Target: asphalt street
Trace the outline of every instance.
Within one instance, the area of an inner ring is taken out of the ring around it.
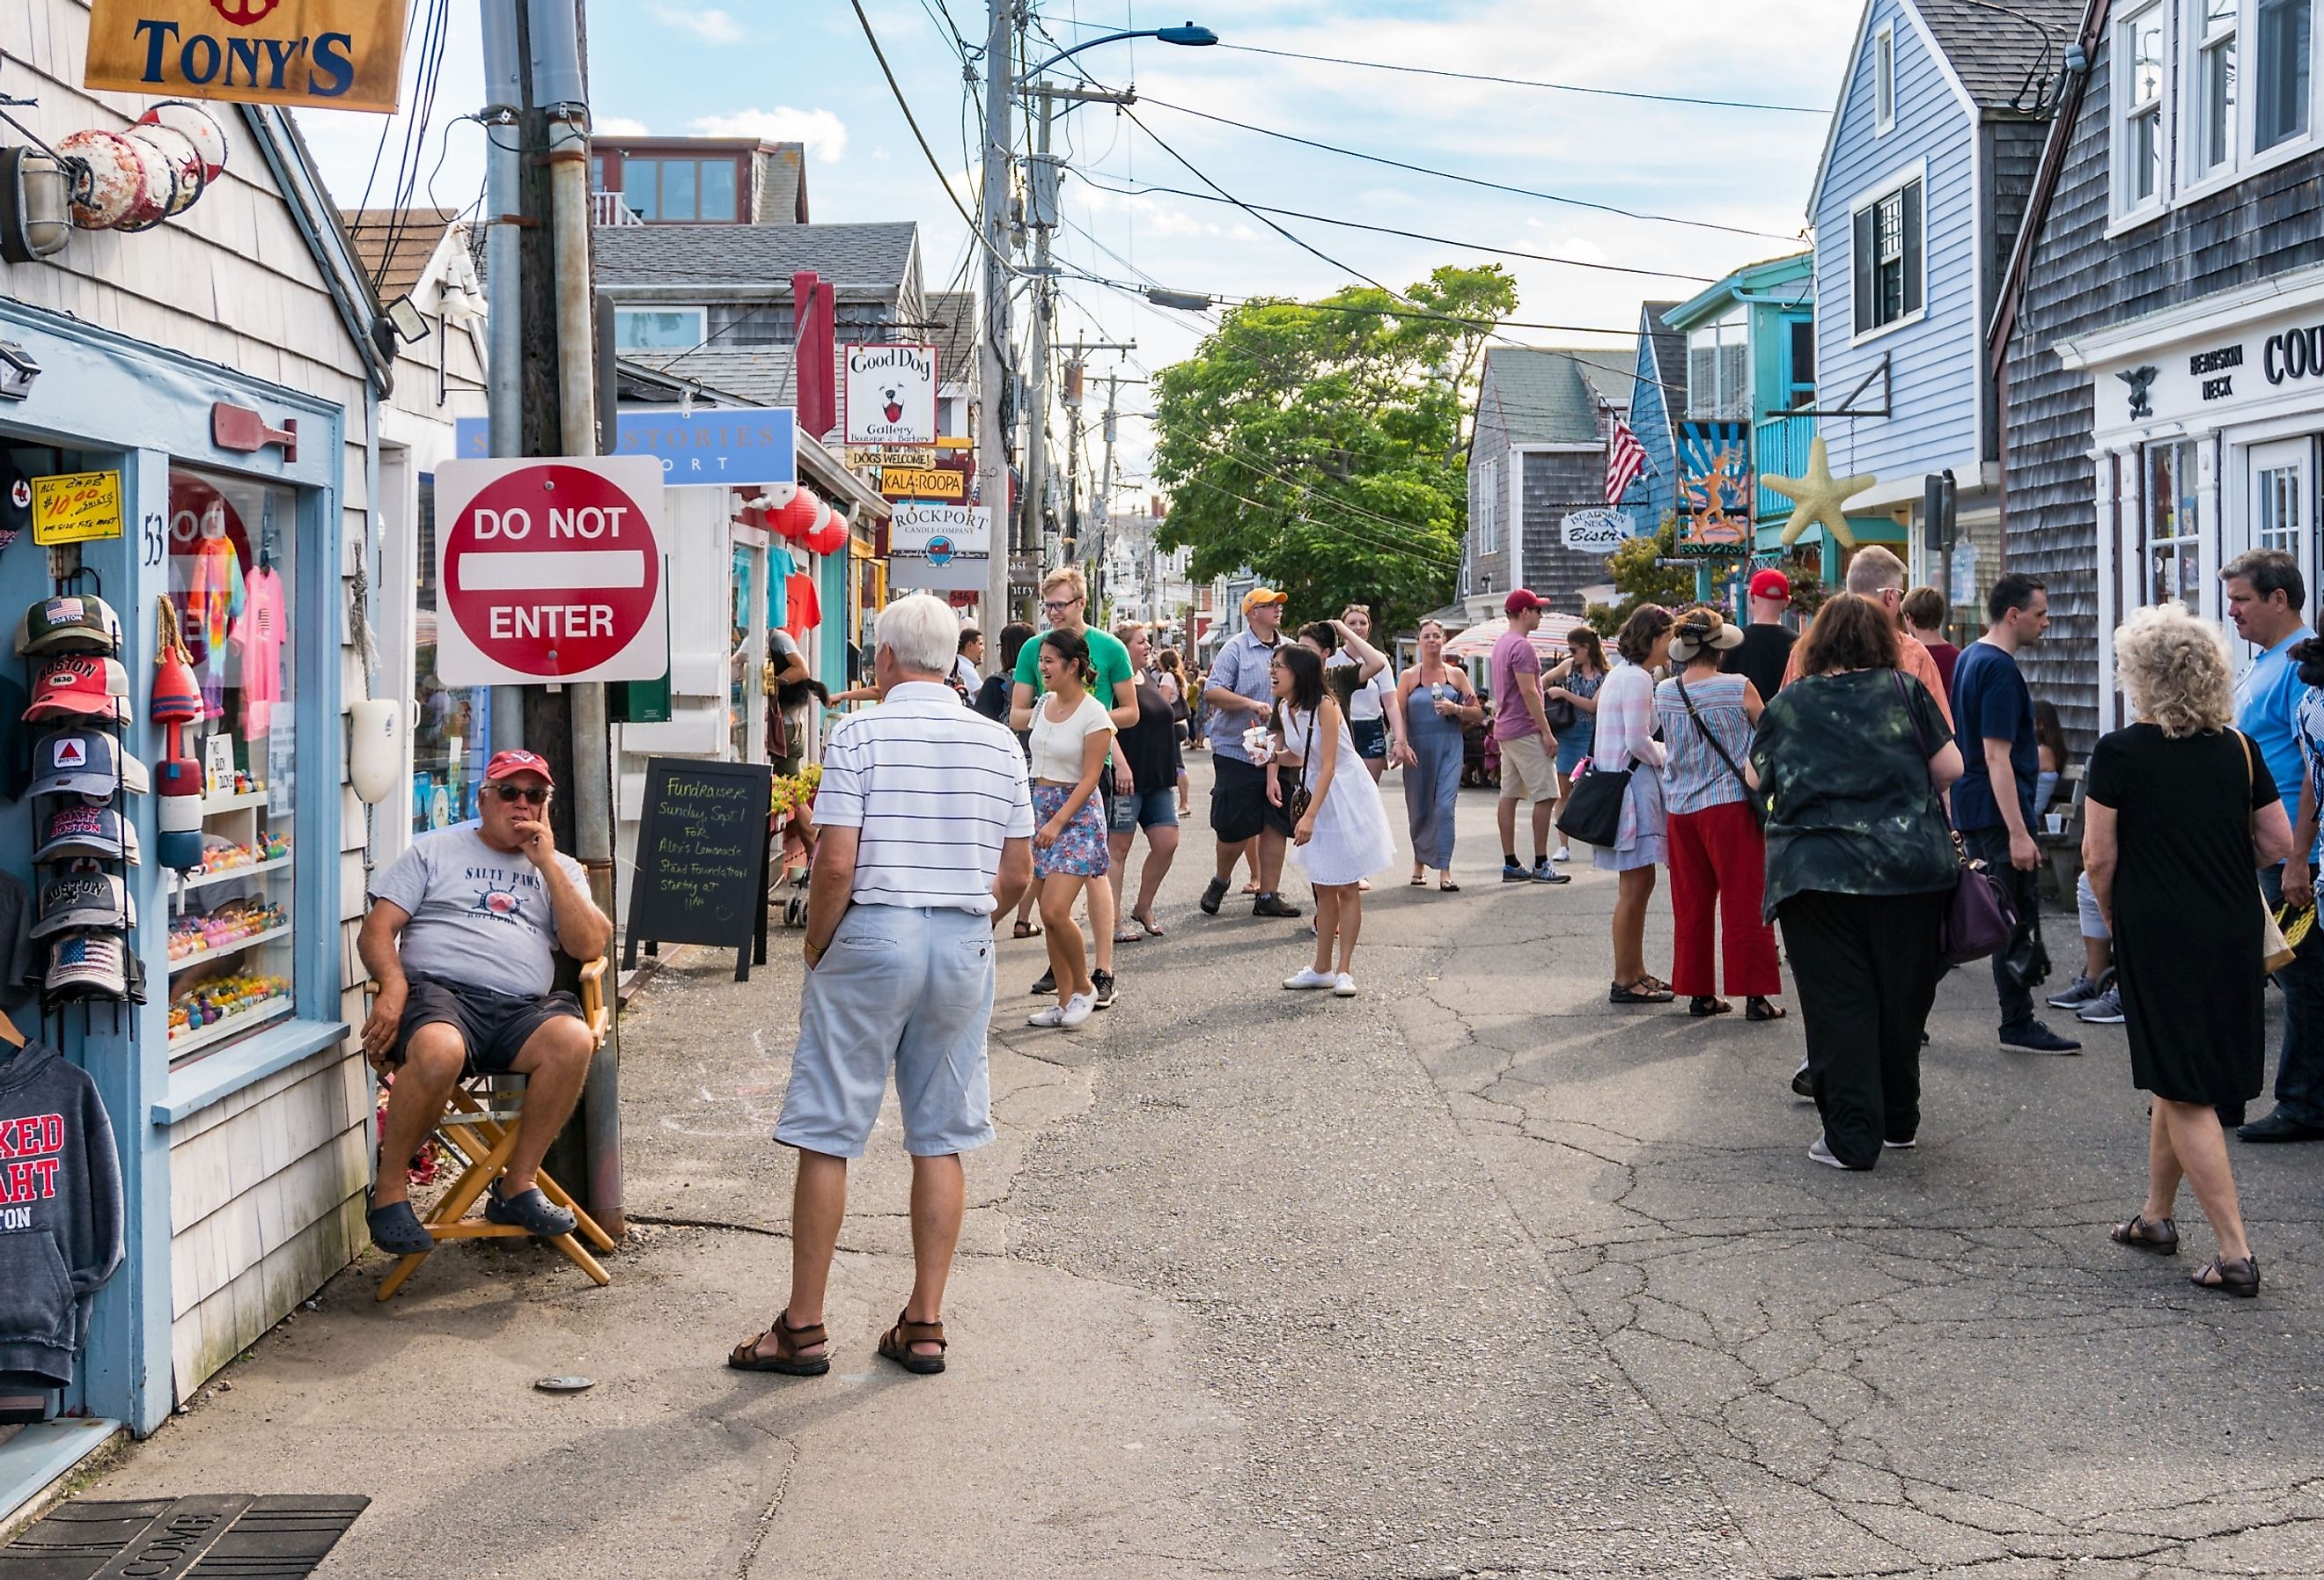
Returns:
[[[838,1363],[817,1381],[737,1375],[720,1363],[782,1299],[790,1162],[770,1141],[796,1025],[798,934],[777,932],[777,963],[736,985],[728,955],[681,954],[623,1018],[627,1193],[637,1229],[602,1291],[539,1249],[467,1242],[439,1252],[389,1306],[371,1298],[384,1261],[369,1257],[234,1366],[90,1494],[363,1491],[376,1501],[321,1571],[327,1575],[1598,1576],[2324,1575],[2324,1384],[2310,1381],[2324,1335],[2324,1148],[2236,1148],[2234,1160],[2266,1289],[2256,1302],[2226,1301],[2185,1282],[2210,1240],[2190,1197],[2176,1262],[2134,1254],[2106,1239],[2144,1190],[2144,1121],[2119,1028],[2088,1027],[2082,1058],[2032,1058],[1998,1049],[1989,978],[1974,969],[1943,984],[1926,1056],[1923,1144],[1858,1176],[1812,1165],[1813,1110],[1788,1094],[1800,1030],[1606,1005],[1611,881],[1582,865],[1567,887],[1500,885],[1487,794],[1463,792],[1456,896],[1404,887],[1400,864],[1369,899],[1355,1000],[1281,991],[1309,947],[1296,924],[1194,909],[1212,862],[1199,753],[1194,826],[1164,895],[1167,937],[1120,947],[1119,1005],[1071,1033],[1025,1028],[1041,944],[1004,941],[992,1049],[999,1142],[969,1160],[970,1220],[945,1319],[954,1344],[943,1378],[909,1379],[872,1354],[908,1286],[903,1163],[890,1107],[857,1178],[830,1316]],[[594,1377],[588,1392],[556,1399],[530,1385],[558,1372]],[[1656,905],[1648,962],[1667,968],[1667,912]]]

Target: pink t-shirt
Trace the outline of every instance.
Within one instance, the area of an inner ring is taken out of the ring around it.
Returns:
[[[271,704],[282,698],[280,656],[285,635],[285,614],[281,578],[272,569],[259,569],[245,579],[244,610],[233,634],[240,651],[245,737],[264,735],[271,723]]]
[[[1515,677],[1519,674],[1531,674],[1537,681],[1542,670],[1541,660],[1526,633],[1511,628],[1497,642],[1489,659],[1489,681],[1496,712],[1491,733],[1497,741],[1539,735],[1537,726],[1518,689]]]

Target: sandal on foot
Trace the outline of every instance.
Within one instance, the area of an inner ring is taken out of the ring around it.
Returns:
[[[821,1323],[796,1328],[788,1324],[788,1311],[780,1313],[768,1330],[734,1347],[726,1363],[731,1369],[798,1376],[821,1376],[830,1370],[829,1354],[806,1355],[799,1352],[815,1345],[829,1345],[825,1330]],[[770,1356],[761,1354],[760,1344],[770,1336],[775,1341],[775,1354]]]
[[[1666,987],[1661,987],[1653,977],[1642,977],[1630,984],[1612,984],[1609,988],[1609,1002],[1614,1004],[1658,1004],[1672,1002],[1673,995]]]
[[[2115,1243],[2159,1255],[2175,1255],[2179,1248],[2179,1239],[2173,1219],[2145,1220],[2142,1215],[2135,1215],[2132,1219],[2114,1226],[2109,1236]]]
[[[1165,929],[1148,914],[1141,915],[1134,911],[1130,914],[1132,920],[1148,935],[1155,937],[1165,936]]]
[[[1732,1012],[1732,1005],[1728,1002],[1711,995],[1696,995],[1690,1000],[1689,1014],[1692,1017],[1704,1018]]]
[[[1425,875],[1416,873],[1410,880],[1409,886],[1416,887],[1426,887],[1427,881]]]
[[[2190,1281],[2200,1288],[2244,1298],[2255,1298],[2259,1291],[2260,1279],[2255,1258],[2233,1259],[2216,1257],[2195,1270]]]
[[[1118,926],[1113,937],[1114,942],[1120,943],[1141,941],[1144,936],[1143,932],[1134,926]]]
[[[1664,995],[1667,998],[1674,995],[1671,984],[1666,981],[1650,974],[1640,978],[1635,985],[1642,990]]]
[[[1456,893],[1461,892],[1461,885],[1448,878],[1441,881],[1438,886],[1441,892]]]
[[[898,1321],[879,1341],[878,1354],[918,1375],[938,1374],[946,1369],[943,1351],[948,1347],[941,1322],[913,1322],[900,1311]],[[934,1343],[938,1346],[939,1354],[927,1356],[914,1352],[911,1345],[921,1343]]]
[[[1247,895],[1256,895],[1260,892],[1255,880],[1242,885],[1240,892]]]
[[[1787,1009],[1772,1003],[1765,995],[1752,995],[1747,1000],[1746,1017],[1748,1021],[1761,1022],[1780,1020],[1787,1016]]]
[[[1042,929],[1038,925],[1019,919],[1014,924],[1013,937],[1019,940],[1040,936]]]

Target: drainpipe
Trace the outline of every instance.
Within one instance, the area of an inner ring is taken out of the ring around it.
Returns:
[[[488,139],[485,241],[490,454],[496,458],[521,455],[521,291],[520,145],[523,64],[519,51],[515,8],[520,0],[484,0],[482,14],[484,75],[489,101],[479,114]],[[524,747],[522,688],[515,686],[492,687],[490,746],[493,752]]]

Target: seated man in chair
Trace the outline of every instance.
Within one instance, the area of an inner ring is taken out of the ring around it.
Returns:
[[[427,1252],[435,1243],[409,1204],[408,1166],[463,1076],[519,1073],[528,1078],[517,1139],[503,1173],[485,1196],[484,1217],[549,1239],[573,1232],[576,1219],[538,1189],[536,1177],[542,1157],[577,1104],[595,1043],[574,994],[552,990],[557,950],[585,962],[600,958],[613,938],[613,924],[591,900],[583,866],[555,849],[546,814],[553,787],[548,762],[528,751],[495,753],[485,770],[479,820],[421,836],[371,887],[372,907],[358,936],[361,958],[379,988],[361,1039],[374,1068],[395,1071],[367,1224],[379,1248],[403,1256]]]

